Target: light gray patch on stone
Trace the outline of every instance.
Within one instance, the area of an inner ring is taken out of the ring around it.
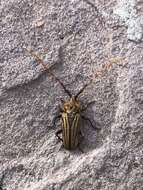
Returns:
[[[142,12],[137,11],[137,1],[135,0],[128,0],[130,1],[123,0],[119,0],[116,6],[115,7],[114,13],[119,15],[125,22],[127,27],[128,27],[127,32],[127,36],[129,40],[132,40],[137,42],[141,42],[143,39],[143,19]]]

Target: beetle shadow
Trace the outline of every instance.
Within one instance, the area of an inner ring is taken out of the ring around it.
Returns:
[[[80,126],[81,131],[82,135],[82,136],[80,140],[80,146],[83,151],[84,152],[88,152],[88,151],[99,147],[100,145],[101,147],[101,142],[100,140],[101,138],[100,133],[101,135],[101,130],[99,122],[96,122],[92,120],[89,120],[92,122],[93,126],[95,126],[99,128],[97,129],[93,129],[95,128],[91,127],[90,123],[84,120],[81,120],[80,123],[81,128]]]

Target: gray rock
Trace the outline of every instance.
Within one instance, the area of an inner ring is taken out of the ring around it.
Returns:
[[[123,0],[119,0],[115,10],[114,9],[114,13],[118,14],[125,22],[128,29],[127,28],[127,33],[128,39],[132,40],[136,42],[138,42],[143,41],[143,17],[141,13],[142,13],[143,8],[141,0],[138,1],[134,0],[128,0],[130,1]]]
[[[55,0],[31,1],[9,0],[0,2],[0,37],[1,41],[0,46],[0,161],[0,190],[15,190],[108,190],[141,190],[143,186],[143,81],[143,68],[142,21],[141,13],[142,13],[141,1],[120,1],[116,4],[113,0],[107,2],[90,0]],[[53,118],[57,114],[61,98],[67,99],[67,96],[57,81],[54,80],[50,74],[44,72],[41,66],[36,64],[35,59],[25,51],[25,47],[32,49],[35,53],[40,53],[52,72],[56,74],[70,91],[75,95],[82,86],[88,82],[92,75],[93,83],[80,95],[80,100],[84,103],[95,101],[88,109],[85,114],[102,130],[94,131],[88,124],[83,122],[81,126],[83,131],[84,137],[80,145],[84,153],[77,149],[73,151],[65,150],[55,136],[55,133],[60,126],[58,122],[56,127],[52,127]],[[96,78],[95,73],[105,63],[109,63],[109,60],[115,57],[125,57],[124,61],[114,64],[113,68],[100,77]]]

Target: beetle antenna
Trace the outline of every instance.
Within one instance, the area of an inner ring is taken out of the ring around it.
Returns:
[[[125,59],[124,57],[115,57],[111,59],[110,58],[109,63],[103,64],[101,69],[99,69],[96,71],[94,75],[95,75],[95,78],[98,77],[102,76],[103,74],[113,67],[113,64],[116,64],[121,61]],[[83,88],[75,95],[75,99],[78,98],[79,95],[84,91],[86,87],[92,83],[94,79],[91,79],[91,81],[83,86]]]
[[[79,98],[78,97],[85,89],[90,83],[88,83],[84,85],[82,89],[80,89],[80,91],[75,95],[75,99]]]
[[[58,81],[64,90],[68,95],[70,97],[72,97],[72,95],[68,89],[67,90],[65,86],[61,81],[55,74],[51,72],[45,62],[37,55],[30,50],[29,51],[26,47],[25,49],[34,57],[35,57],[35,58],[38,63],[39,64],[40,64],[44,67],[45,71],[46,71],[57,81]]]

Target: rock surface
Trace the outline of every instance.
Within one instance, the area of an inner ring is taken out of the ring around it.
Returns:
[[[143,184],[143,75],[143,16],[142,18],[143,5],[141,0],[137,1],[133,0],[128,1],[124,0],[117,1],[73,0],[43,0],[39,1],[29,0],[10,0],[6,1],[2,0],[0,3],[0,59],[0,190],[100,190],[143,190]],[[85,103],[95,100],[85,114],[95,122],[97,122],[101,130],[98,132],[89,127],[88,123],[82,123],[84,138],[81,142],[81,147],[85,153],[83,153],[78,149],[71,151],[65,150],[58,141],[54,135],[59,126],[52,127],[52,122],[54,117],[57,113],[59,103],[61,98],[67,98],[59,83],[54,80],[50,75],[42,71],[42,67],[35,64],[35,60],[25,51],[24,47],[31,48],[34,52],[41,53],[44,59],[50,68],[64,83],[69,90],[74,94],[88,81],[91,75],[94,76],[96,70],[113,57],[125,57],[125,61],[115,66],[101,77],[95,78],[93,83],[80,95],[80,100]]]

